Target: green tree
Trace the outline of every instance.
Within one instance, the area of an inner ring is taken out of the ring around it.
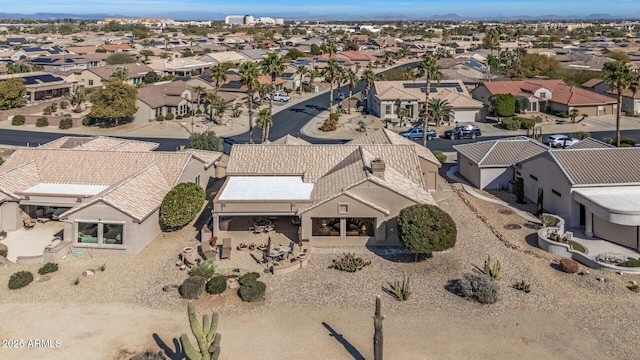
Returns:
[[[305,56],[303,52],[298,49],[294,48],[291,48],[286,55],[286,58],[290,60],[295,60],[300,57],[304,57]]]
[[[256,64],[252,62],[244,62],[240,67],[240,81],[242,85],[246,87],[246,90],[248,97],[249,127],[249,144],[253,144],[253,99],[255,92],[259,85],[258,79],[260,75],[259,70]]]
[[[493,55],[493,50],[497,48],[499,46],[500,34],[499,30],[496,28],[492,28],[486,32],[485,37],[483,40],[483,47],[487,49],[490,49],[490,54]]]
[[[6,65],[7,73],[10,74],[22,73],[26,73],[31,71],[30,67],[26,64],[21,62],[16,62],[14,63],[9,63]]]
[[[428,255],[434,252],[446,250],[455,246],[457,235],[457,228],[451,216],[438,207],[433,205],[415,205],[401,210],[397,218],[399,240],[407,250],[415,254],[417,260],[418,254]]]
[[[338,64],[336,58],[330,58],[326,67],[322,70],[322,75],[325,79],[325,81],[330,85],[329,100],[329,106],[328,108],[331,115],[332,112],[332,105],[334,97],[333,96],[333,83],[337,81],[341,76],[341,72],[342,70]]]
[[[617,61],[605,63],[603,67],[603,79],[610,89],[616,89],[617,100],[616,123],[616,146],[620,148],[620,123],[622,107],[622,98],[624,92],[629,91],[635,95],[639,85],[639,81],[638,74],[634,73],[625,62],[618,60]]]
[[[570,118],[572,123],[575,123],[576,118],[580,115],[580,113],[578,109],[574,108],[568,114]]]
[[[275,52],[271,52],[261,61],[260,66],[261,72],[265,75],[269,75],[271,80],[270,87],[270,91],[271,95],[269,98],[269,113],[272,114],[273,102],[274,95],[276,90],[275,83],[277,76],[284,76],[285,65],[283,59]],[[265,128],[263,128],[263,137],[269,138],[268,137],[271,124],[267,123]]]
[[[193,149],[212,151],[221,152],[223,151],[223,142],[221,138],[217,136],[214,131],[206,131],[202,133],[194,133],[189,136],[189,147]]]
[[[429,101],[428,107],[429,117],[434,120],[439,124],[442,122],[449,122],[454,115],[454,109],[446,99],[431,98]]]
[[[358,84],[359,80],[359,78],[356,72],[350,69],[345,73],[344,81],[345,80],[346,81],[349,88],[348,101],[348,112],[350,115],[351,111],[351,99],[353,95],[353,88]]]
[[[145,63],[149,61],[149,57],[150,57],[154,55],[153,51],[152,51],[148,49],[142,49],[139,54],[144,57],[144,61]]]
[[[411,81],[415,80],[415,74],[416,76],[414,69],[410,67],[404,67],[402,71],[402,78],[406,80],[411,80]]]
[[[615,50],[616,51],[612,51],[605,55],[607,57],[615,60],[624,62],[626,63],[630,61],[629,55],[623,51]]]
[[[160,81],[160,76],[154,71],[150,71],[145,74],[143,78],[143,82],[146,84],[151,84]]]
[[[314,43],[315,44],[311,44],[310,49],[310,54],[315,56],[323,54],[322,53],[322,51],[318,45]]]
[[[273,121],[271,113],[267,109],[263,109],[259,111],[258,116],[256,121],[256,125],[262,129],[261,143],[265,143],[268,139],[268,135],[267,130],[273,123]]]
[[[511,94],[497,94],[492,96],[490,100],[495,112],[498,117],[506,117],[513,116],[515,112],[515,97]]]
[[[172,231],[179,230],[193,220],[200,211],[206,198],[205,191],[200,185],[190,182],[184,182],[178,184],[165,195],[160,207],[160,221],[164,231]]]
[[[26,101],[26,86],[22,78],[10,78],[0,82],[0,110],[5,110],[18,107],[25,105]]]
[[[81,111],[81,106],[86,100],[86,93],[83,91],[76,91],[76,93],[74,93],[70,99],[70,101],[71,105],[76,106],[76,112],[80,113],[82,110]]]
[[[210,73],[210,77],[212,81],[215,81],[215,92],[217,93],[218,90],[221,82],[224,83],[227,79],[226,73],[227,71],[226,67],[222,64],[217,64],[211,69]]]
[[[137,112],[138,108],[136,103],[137,99],[137,91],[136,87],[130,85],[119,81],[108,81],[105,88],[96,90],[90,95],[89,99],[93,105],[90,112],[90,117],[108,122],[109,124],[114,123],[117,125],[124,120],[131,120],[133,115]]]
[[[132,56],[128,55],[124,53],[115,53],[113,54],[108,56],[105,60],[106,63],[110,65],[128,64],[137,62],[136,61],[136,59]]]
[[[115,69],[111,75],[109,80],[112,81],[116,80],[114,81],[126,82],[129,80],[129,76],[128,69],[123,67],[124,68],[119,68],[121,67]]]
[[[302,65],[296,69],[296,74],[300,76],[299,93],[300,94],[302,94],[302,90],[304,79],[308,74],[309,72],[309,70],[306,66]]]
[[[426,146],[427,140],[427,132],[429,117],[428,105],[429,103],[429,97],[431,81],[436,81],[439,83],[442,77],[442,73],[435,57],[429,56],[421,62],[418,66],[418,76],[420,77],[425,76],[425,108],[423,122],[423,145]]]
[[[225,112],[230,108],[230,104],[223,99],[223,98],[219,96],[214,94],[215,99],[213,100],[212,107],[214,111],[215,111],[218,118],[219,123],[222,124],[224,123],[223,118]]]
[[[365,81],[365,96],[366,94],[367,96],[370,91],[376,80],[378,80],[378,76],[370,69],[365,69],[361,77],[361,80]]]
[[[200,110],[200,107],[202,98],[202,94],[204,94],[205,93],[207,89],[203,86],[197,85],[192,87],[192,91],[195,95],[197,102],[197,110]]]

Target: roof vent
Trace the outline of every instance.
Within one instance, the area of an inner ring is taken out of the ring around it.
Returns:
[[[384,178],[384,172],[386,167],[385,163],[382,159],[378,158],[371,161],[371,171],[373,175],[380,178]]]

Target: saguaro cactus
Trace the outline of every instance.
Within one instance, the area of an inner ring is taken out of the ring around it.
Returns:
[[[202,326],[198,321],[196,312],[193,303],[189,301],[188,306],[188,316],[192,332],[197,341],[198,349],[197,351],[191,344],[187,334],[181,334],[180,340],[185,353],[189,360],[217,360],[220,353],[220,348],[221,334],[217,332],[217,328],[219,315],[215,310],[212,314],[210,323],[208,315],[203,315]]]
[[[373,317],[374,321],[374,356],[374,360],[383,360],[383,340],[382,321],[384,317],[381,313],[381,299],[379,295],[376,297],[375,314]]]

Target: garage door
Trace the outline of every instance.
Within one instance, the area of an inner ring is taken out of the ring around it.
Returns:
[[[454,114],[454,116],[455,120],[461,123],[471,122],[475,122],[476,120],[476,116],[479,112],[479,110],[456,110]]]

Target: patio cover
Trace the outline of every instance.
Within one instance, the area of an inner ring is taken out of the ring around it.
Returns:
[[[249,201],[254,200],[310,200],[314,185],[313,183],[304,183],[301,176],[231,176],[219,197],[220,201],[239,200]]]
[[[588,207],[597,216],[610,222],[617,224],[631,226],[640,226],[640,186],[621,186],[619,187],[602,187],[596,188],[574,189],[574,199],[578,202]]]

